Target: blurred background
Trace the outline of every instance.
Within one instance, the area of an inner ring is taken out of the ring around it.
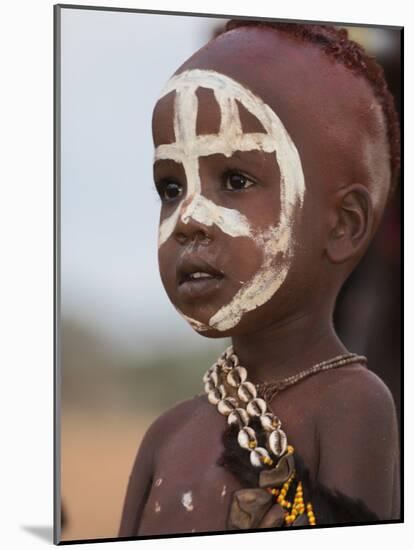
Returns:
[[[61,441],[62,540],[71,540],[116,537],[128,478],[141,438],[152,421],[165,409],[202,391],[201,376],[228,344],[228,340],[208,340],[198,335],[182,320],[166,297],[158,274],[157,251],[159,200],[152,182],[152,158],[151,119],[153,107],[164,84],[181,63],[220,31],[227,19],[73,9],[65,8],[61,11],[61,369]],[[371,367],[391,388],[400,415],[401,326],[400,191],[399,187],[367,254],[346,283],[339,297],[334,320],[340,336],[350,350],[367,355]],[[401,32],[377,28],[349,27],[350,37],[363,44],[382,64],[400,111]]]

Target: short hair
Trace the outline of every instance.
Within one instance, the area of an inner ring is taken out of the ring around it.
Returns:
[[[288,33],[305,42],[315,44],[321,48],[327,56],[341,63],[355,73],[364,77],[369,84],[382,109],[386,122],[388,143],[389,143],[391,179],[388,191],[388,202],[393,195],[398,183],[401,159],[400,152],[400,127],[393,97],[386,82],[383,68],[376,62],[375,57],[367,54],[361,45],[349,38],[347,29],[335,27],[331,25],[307,24],[291,23],[272,21],[230,19],[222,30],[218,32],[217,37],[231,30],[242,27],[265,27]]]

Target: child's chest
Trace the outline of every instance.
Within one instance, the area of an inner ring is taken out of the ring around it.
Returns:
[[[242,487],[241,483],[228,471],[217,463],[224,449],[221,437],[226,425],[226,418],[219,414],[213,405],[206,404],[206,408],[195,412],[185,425],[172,436],[167,438],[156,457],[156,465],[150,490],[142,516],[138,536],[147,535],[218,531],[226,531],[226,524],[233,493]],[[313,447],[314,441],[304,423],[295,421],[299,429],[293,430],[297,434],[292,439],[301,440],[300,449],[308,449],[303,458],[309,462],[315,451]]]
[[[198,412],[188,422],[166,441],[156,456],[156,465],[150,490],[141,521],[138,535],[184,533],[225,530],[227,515],[233,492],[241,487],[237,480],[217,462],[223,451],[221,435],[226,425],[226,419],[222,416],[210,405],[212,411]]]

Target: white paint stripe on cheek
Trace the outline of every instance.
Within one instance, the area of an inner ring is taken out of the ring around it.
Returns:
[[[277,255],[286,254],[288,250],[290,241],[289,230],[285,227],[281,232],[277,226],[267,231],[259,240],[263,241],[258,245],[264,250],[264,259],[261,267],[249,282],[243,285],[232,299],[230,303],[219,309],[209,320],[209,325],[213,328],[220,331],[225,331],[237,325],[245,313],[253,310],[267,302],[275,293],[281,285],[286,277],[290,262],[288,257],[279,257],[277,267],[273,263]]]
[[[247,218],[237,210],[219,206],[198,193],[193,199],[182,211],[179,206],[170,217],[164,220],[160,226],[159,231],[158,246],[161,246],[169,237],[175,229],[179,216],[185,225],[192,219],[204,225],[209,226],[215,225],[221,229],[221,231],[233,237],[245,236],[250,237],[252,234],[249,223]]]
[[[183,317],[192,327],[194,329],[200,332],[208,330],[211,330],[211,327],[200,322],[186,315],[180,310],[176,307],[177,310]]]
[[[237,210],[219,206],[202,195],[197,195],[188,206],[182,216],[183,223],[188,223],[191,218],[204,225],[210,226],[215,225],[225,233],[233,237],[244,236],[251,236],[250,225],[247,218]]]
[[[168,238],[173,232],[180,214],[180,209],[177,205],[177,207],[173,214],[164,220],[160,225],[158,235],[158,247],[160,247]]]

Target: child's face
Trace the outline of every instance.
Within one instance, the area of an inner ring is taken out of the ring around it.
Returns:
[[[159,234],[159,261],[161,276],[168,295],[175,306],[197,330],[226,332],[238,326],[245,314],[269,302],[286,277],[292,256],[293,217],[302,206],[305,189],[301,162],[296,148],[275,112],[256,95],[236,81],[221,73],[196,69],[181,74],[170,80],[164,93],[164,105],[160,102],[154,119],[155,155],[154,178],[162,200],[161,220]],[[162,136],[168,127],[172,131],[172,140]],[[212,110],[218,114],[214,123]]]
[[[296,127],[301,143],[296,143],[282,122],[294,109],[289,97],[302,91],[295,74],[280,79],[280,110],[263,101],[269,91],[263,66],[262,78],[254,75],[255,64],[239,62],[241,78],[233,65],[238,57],[234,52],[229,56],[233,64],[216,52],[212,65],[207,51],[207,62],[190,61],[189,70],[182,70],[169,80],[154,110],[153,131],[155,149],[154,166],[154,179],[162,199],[159,235],[159,264],[162,281],[172,303],[196,330],[208,336],[223,336],[255,330],[284,315],[288,310],[296,305],[303,288],[311,288],[321,266],[314,258],[322,258],[322,216],[314,214],[323,206],[317,191],[308,196],[299,150],[304,138],[313,143],[319,139],[316,124],[311,128],[299,118]],[[319,179],[332,176],[318,169],[324,162],[314,162],[309,173]],[[285,58],[283,68],[289,72],[289,60]]]

